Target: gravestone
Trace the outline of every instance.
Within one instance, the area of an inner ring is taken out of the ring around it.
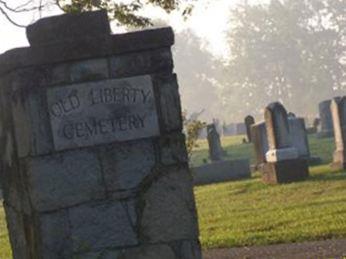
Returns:
[[[293,112],[289,112],[287,115],[289,119],[292,118],[296,118],[296,116]]]
[[[223,126],[219,119],[215,118],[213,118],[212,122],[213,120],[212,125],[213,123],[215,127],[217,132],[219,135],[219,136],[223,136]]]
[[[311,155],[309,146],[308,137],[308,132],[305,126],[305,120],[302,118],[296,117],[288,118],[291,141],[292,146],[296,148],[298,152],[298,157],[301,159],[305,159],[307,160],[309,165],[316,165],[321,163],[322,161],[320,157],[314,156]]]
[[[249,115],[245,117],[244,121],[246,129],[247,139],[248,142],[252,142],[251,135],[251,127],[255,122],[255,118],[254,120],[253,116]]]
[[[326,100],[320,103],[319,104],[319,108],[320,124],[320,128],[318,132],[317,136],[321,138],[330,137],[334,136],[333,135],[333,124],[331,112],[330,108],[331,106],[331,100]]]
[[[223,152],[222,146],[221,145],[220,136],[218,132],[217,131],[215,124],[210,124],[208,125],[207,126],[207,137],[209,149],[209,157],[211,161],[218,161],[222,160]]]
[[[174,36],[171,27],[116,35],[111,35],[106,12],[100,11],[74,15],[70,14],[43,19],[28,27],[27,34],[31,47],[12,50],[0,56],[0,91],[1,153],[4,172],[4,205],[14,259],[97,258],[129,258],[201,258],[197,220],[193,191],[192,177],[189,170],[184,137],[182,130],[181,109],[176,75],[172,73],[173,63],[170,49],[174,42]]]
[[[254,149],[256,161],[256,163],[253,167],[253,171],[257,170],[262,171],[262,167],[266,162],[266,153],[269,149],[268,144],[265,122],[259,122],[261,123],[253,124],[251,127],[251,136],[252,142]]]
[[[306,179],[308,176],[308,165],[306,159],[299,158],[298,152],[297,148],[293,147],[291,143],[288,118],[287,117],[287,113],[282,104],[275,102],[277,103],[272,103],[265,108],[265,120],[267,135],[269,149],[266,154],[266,162],[263,169],[262,180],[267,183],[286,183]]]
[[[207,135],[209,150],[209,156],[211,163],[196,167],[192,168],[194,179],[194,184],[197,185],[228,181],[251,177],[249,162],[247,159],[243,159],[223,160],[225,152],[222,148],[221,144],[220,137],[216,129],[215,124],[208,124],[207,127]]]
[[[333,123],[334,132],[335,146],[336,148],[333,155],[333,160],[332,167],[336,169],[346,169],[346,154],[345,150],[346,136],[346,96],[341,97],[337,97],[333,99],[331,103],[331,107]]]
[[[307,135],[304,119],[303,118],[291,117],[292,118],[288,118],[288,122],[291,141],[292,146],[296,148],[298,152],[298,157],[303,159],[307,159],[307,161],[310,157],[310,153]]]

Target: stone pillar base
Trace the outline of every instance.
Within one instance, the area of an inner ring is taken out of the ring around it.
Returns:
[[[262,174],[262,179],[264,183],[273,184],[287,183],[304,180],[309,176],[309,172],[308,165],[307,161],[303,159],[293,159],[289,160],[285,160],[272,163],[265,163],[263,167]]]

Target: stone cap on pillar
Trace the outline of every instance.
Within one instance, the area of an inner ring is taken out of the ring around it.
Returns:
[[[77,40],[88,37],[98,37],[112,34],[109,23],[107,13],[104,9],[100,11],[79,13],[80,14],[68,14],[49,17],[41,19],[27,27],[26,32],[27,38],[31,46],[39,46],[48,45],[70,40]]]
[[[95,12],[87,12],[79,14],[65,14],[41,19],[27,28],[27,36],[31,46],[9,50],[0,56],[0,75],[4,74],[21,67],[36,66],[94,58],[99,57],[109,56],[132,52],[136,52],[171,47],[174,43],[174,34],[171,27],[166,27],[132,32],[120,34],[111,34],[109,22],[105,11],[97,11]]]

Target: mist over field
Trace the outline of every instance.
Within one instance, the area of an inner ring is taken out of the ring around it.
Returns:
[[[269,3],[262,2],[255,4],[243,3],[230,8],[225,32],[226,36],[225,46],[221,51],[222,55],[216,55],[211,51],[207,41],[197,36],[194,31],[188,29],[176,32],[176,44],[174,49],[175,69],[178,76],[183,107],[189,114],[205,111],[200,115],[200,119],[207,121],[217,118],[227,123],[234,122],[241,122],[247,114],[251,114],[258,120],[263,119],[263,109],[269,102],[278,101],[283,103],[287,110],[311,120],[318,115],[318,103],[335,96],[344,95],[346,84],[345,78],[346,50],[345,18],[346,6],[345,1],[326,0],[292,0],[282,1],[274,0]],[[212,17],[207,17],[212,23]]]

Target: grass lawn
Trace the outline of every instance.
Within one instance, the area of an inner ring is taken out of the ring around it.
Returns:
[[[12,258],[11,255],[7,231],[5,220],[4,211],[1,202],[0,203],[0,258],[3,259],[7,259]]]
[[[325,165],[312,167],[310,169],[311,176],[307,181],[290,184],[273,186],[264,185],[257,174],[252,179],[197,187],[195,189],[202,244],[204,248],[268,244],[346,237],[346,173],[332,171],[327,164],[331,161],[334,145],[332,139],[317,139],[313,136],[309,136],[311,155],[321,157]],[[224,148],[227,152],[226,159],[249,158],[253,159],[253,152],[251,144],[242,144],[242,136],[236,137],[226,137],[222,140]],[[3,210],[0,205],[0,259],[11,258],[6,230]],[[196,166],[204,163],[208,156],[206,141],[200,141],[200,146],[194,153],[192,157],[192,164]]]
[[[307,181],[291,184],[271,186],[264,185],[258,176],[248,180],[203,186],[195,188],[202,244],[204,248],[269,244],[346,237],[346,173],[332,172],[327,165],[310,168],[311,177]]]

